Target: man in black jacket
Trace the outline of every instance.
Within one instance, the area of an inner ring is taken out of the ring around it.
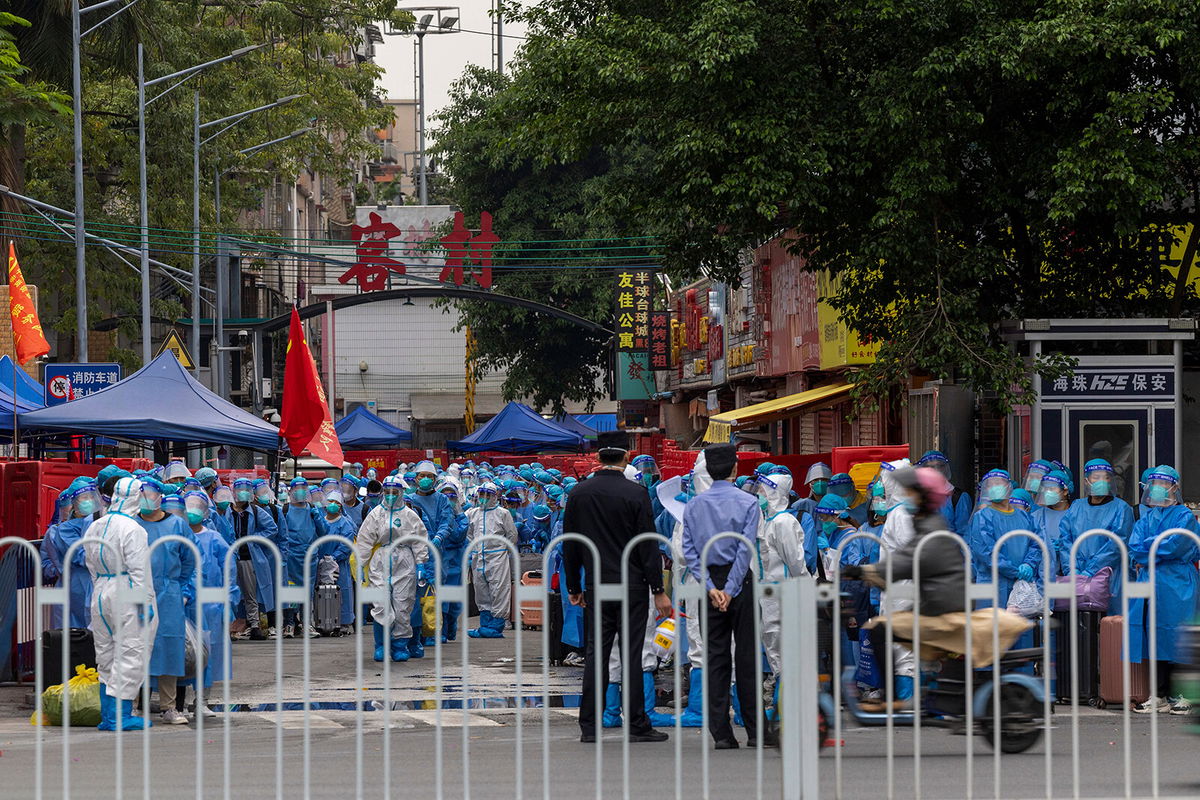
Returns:
[[[590,549],[579,541],[567,541],[562,549],[570,603],[586,609],[595,602],[596,584],[621,584],[624,579],[622,558],[627,544],[640,533],[655,531],[652,508],[646,488],[623,477],[629,454],[627,435],[619,431],[601,433],[597,440],[600,469],[571,490],[563,519],[564,533],[580,533],[594,544],[599,554],[599,566],[593,564]],[[645,540],[630,552],[628,566],[628,616],[623,620],[620,600],[601,602],[598,646],[592,610],[584,610],[586,652],[579,720],[582,742],[595,742],[597,734],[597,698],[604,698],[608,685],[608,662],[617,634],[628,644],[629,659],[622,659],[624,687],[641,686],[640,658],[647,618],[650,594],[660,615],[673,615],[672,603],[663,590],[660,551],[653,540]],[[666,741],[668,735],[651,727],[641,691],[628,691],[630,742]],[[599,663],[602,685],[595,685],[594,667]]]

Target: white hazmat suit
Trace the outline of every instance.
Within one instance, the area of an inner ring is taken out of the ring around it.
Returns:
[[[512,588],[512,575],[509,549],[496,540],[489,540],[476,547],[475,542],[485,536],[498,536],[516,544],[519,537],[512,516],[507,509],[500,508],[494,496],[487,500],[489,506],[471,508],[467,513],[469,525],[468,536],[476,604],[481,612],[486,612],[495,623],[492,627],[497,631],[502,630],[503,624],[510,616]]]
[[[118,481],[107,513],[89,525],[83,536],[86,563],[93,580],[92,615],[90,626],[94,639],[99,677],[109,696],[124,701],[134,701],[140,688],[157,627],[157,620],[151,610],[155,602],[154,585],[149,573],[147,532],[136,520],[139,511],[140,481],[129,476]],[[145,590],[146,604],[128,602],[117,597],[121,587]]]
[[[778,583],[786,578],[809,574],[804,557],[804,532],[796,516],[789,512],[789,497],[793,482],[792,475],[778,474],[759,477],[762,494],[767,500],[766,517],[760,526],[757,544],[760,579],[762,583]],[[777,596],[764,597],[759,601],[762,614],[761,629],[764,649],[773,674],[780,675],[782,666],[780,646],[781,606]]]
[[[894,478],[895,470],[910,466],[908,458],[881,464],[880,479],[885,491],[885,499],[889,508],[881,533],[881,559],[885,559],[908,544],[916,534],[912,516],[903,505],[905,493]],[[915,659],[911,651],[894,642],[892,650],[896,676],[915,678]],[[886,592],[881,596],[880,607],[881,612],[911,610],[913,603],[909,599],[889,598]],[[893,582],[895,586],[912,584],[911,580]]]
[[[411,615],[416,598],[417,564],[424,563],[428,552],[426,528],[419,515],[403,504],[403,499],[397,496],[396,503],[390,508],[380,505],[373,509],[363,521],[355,541],[356,564],[367,565],[367,581],[371,586],[387,589],[389,602],[372,604],[372,619],[384,628],[385,635],[391,639],[406,639],[412,636]],[[406,541],[399,543],[406,537],[417,537],[420,541]]]

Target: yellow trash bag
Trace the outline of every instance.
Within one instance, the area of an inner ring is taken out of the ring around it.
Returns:
[[[69,705],[71,726],[94,727],[101,722],[100,697],[100,683],[96,669],[87,667],[81,664],[76,667],[76,675],[67,682],[67,701]],[[43,725],[61,726],[63,721],[63,684],[49,686],[42,694]],[[31,724],[39,724],[37,711],[31,717]]]
[[[438,629],[438,611],[434,585],[428,582],[423,588],[419,589],[422,618],[422,635],[428,637],[436,636]]]

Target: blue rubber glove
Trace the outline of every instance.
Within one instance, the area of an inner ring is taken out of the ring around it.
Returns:
[[[830,544],[828,538],[822,534],[818,536],[817,542],[817,546],[819,550],[824,550],[829,548]]]
[[[1019,580],[1027,581],[1031,581],[1034,575],[1033,568],[1028,564],[1022,563],[1017,570],[1017,576]]]

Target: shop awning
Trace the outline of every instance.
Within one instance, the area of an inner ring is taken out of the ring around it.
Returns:
[[[838,402],[848,395],[852,387],[847,382],[813,389],[711,416],[705,438],[707,442],[730,442],[733,431],[739,428],[752,427],[787,418]]]

